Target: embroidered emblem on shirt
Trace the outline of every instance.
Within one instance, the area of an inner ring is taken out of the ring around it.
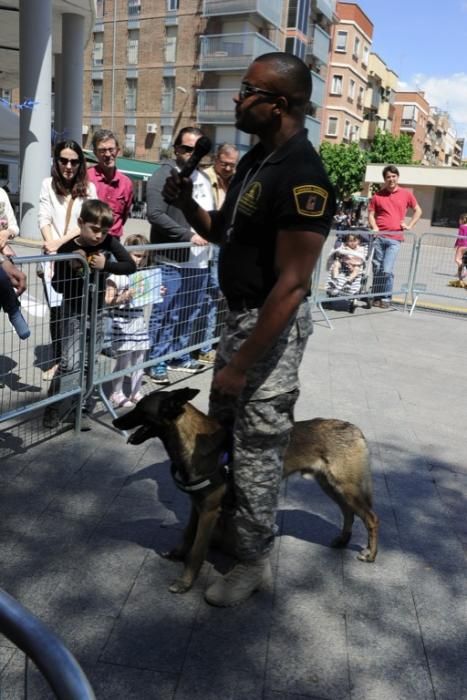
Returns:
[[[262,188],[261,183],[256,181],[250,184],[247,190],[242,194],[238,204],[238,211],[242,213],[250,216],[257,208],[257,203],[260,197]]]
[[[297,211],[301,214],[305,216],[315,217],[322,216],[328,199],[328,192],[324,189],[318,186],[308,185],[296,187],[293,190]]]

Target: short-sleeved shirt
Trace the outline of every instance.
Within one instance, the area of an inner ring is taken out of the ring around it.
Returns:
[[[123,233],[123,227],[129,215],[133,199],[133,186],[131,180],[124,174],[116,169],[111,180],[107,180],[99,165],[91,167],[88,171],[88,177],[90,181],[94,183],[97,191],[97,195],[100,200],[107,203],[112,210],[114,222],[108,234],[117,237],[121,237]]]
[[[335,211],[335,198],[334,191],[318,155],[307,137],[307,131],[302,129],[271,155],[265,156],[262,144],[255,145],[240,161],[220,213],[224,230],[220,253],[219,268],[220,286],[230,306],[241,303],[251,308],[261,307],[277,280],[275,265],[276,242],[279,231],[287,230],[293,238],[294,231],[308,230],[326,237],[329,232]]]
[[[402,241],[405,238],[401,228],[401,224],[404,220],[408,209],[414,209],[418,205],[415,197],[412,192],[399,186],[397,189],[391,192],[385,189],[381,190],[373,196],[369,204],[369,210],[374,212],[377,226],[380,231],[389,233],[381,233],[384,237]]]

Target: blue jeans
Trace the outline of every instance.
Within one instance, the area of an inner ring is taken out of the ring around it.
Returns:
[[[216,334],[220,296],[220,292],[218,276],[218,265],[219,251],[218,246],[213,246],[214,252],[213,257],[209,264],[209,273],[208,282],[201,315],[201,322],[205,329],[203,336],[203,344],[200,350],[203,353],[208,353],[212,348],[212,341]]]
[[[373,270],[373,275],[372,292],[380,297],[390,301],[392,292],[394,279],[393,270],[400,247],[401,241],[389,238],[379,236],[374,239],[373,260],[372,259]]]
[[[170,356],[177,353],[195,343],[194,329],[197,320],[200,315],[209,277],[209,268],[198,269],[164,264],[161,266],[162,284],[166,289],[162,303],[153,305],[149,322],[149,334],[151,345],[148,355],[148,359],[154,359],[166,355]],[[184,362],[192,360],[188,352],[177,356],[177,362]]]

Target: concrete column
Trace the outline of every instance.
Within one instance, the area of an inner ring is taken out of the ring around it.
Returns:
[[[64,14],[62,18],[62,86],[61,115],[62,129],[65,138],[71,138],[81,145],[82,141],[83,82],[84,31],[84,17],[73,14]]]
[[[62,107],[63,86],[62,75],[62,54],[54,54],[54,115],[53,124],[56,135],[56,140],[62,140],[63,136]]]
[[[20,110],[20,164],[21,174],[20,197],[20,231],[22,236],[32,238],[41,239],[37,218],[37,213],[40,189],[43,178],[50,175],[51,113],[52,47],[52,0],[20,0],[20,103],[31,99],[32,109],[24,108]]]

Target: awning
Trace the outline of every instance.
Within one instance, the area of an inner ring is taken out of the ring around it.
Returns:
[[[140,180],[147,181],[151,176],[160,166],[160,164],[141,160],[118,157],[116,161],[116,165],[117,169],[124,173],[133,180]],[[97,159],[93,152],[88,150],[84,150],[85,157],[88,162],[96,163]]]

